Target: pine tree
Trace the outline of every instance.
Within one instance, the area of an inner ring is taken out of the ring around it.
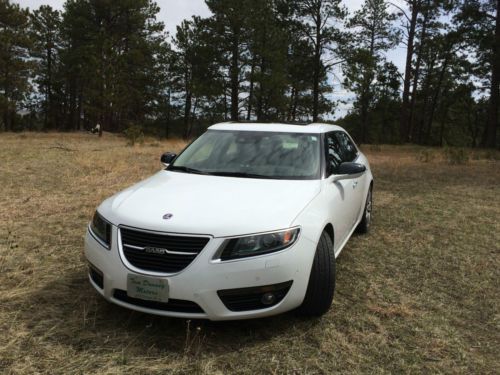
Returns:
[[[405,39],[405,43],[407,48],[406,55],[405,71],[404,74],[402,100],[400,120],[400,142],[403,143],[409,141],[410,102],[410,94],[412,79],[412,67],[415,50],[415,42],[417,30],[418,19],[421,14],[424,0],[405,0],[405,2],[410,11],[410,16],[403,9],[398,7],[401,11],[401,14],[406,32]]]
[[[207,23],[198,17],[194,17],[190,20],[184,20],[178,28],[174,41],[175,51],[171,56],[171,64],[170,68],[171,78],[170,84],[176,95],[176,100],[183,102],[183,117],[184,135],[186,139],[192,136],[193,121],[198,111],[204,107],[205,111],[210,111],[212,105],[222,94],[221,84],[217,84],[218,68],[212,46]]]
[[[156,21],[156,15],[159,11],[158,5],[150,0],[126,0],[118,2],[79,0],[70,0],[66,3],[62,26],[62,34],[65,45],[65,50],[61,57],[67,78],[68,128],[80,128],[80,121],[82,117],[91,125],[99,122],[105,130],[117,131],[131,125],[143,123],[151,113],[162,92],[159,69],[161,69],[162,51],[166,47],[163,23]]]
[[[222,75],[224,75],[229,96],[230,118],[233,121],[237,121],[240,117],[240,96],[241,84],[244,79],[244,73],[246,62],[249,59],[244,56],[248,54],[248,27],[247,22],[251,14],[249,10],[250,2],[243,2],[236,0],[206,0],[206,3],[213,15],[209,19],[214,45],[218,53],[218,61]]]
[[[312,96],[312,116],[313,122],[318,121],[322,104],[327,100],[321,95],[322,85],[330,68],[337,63],[336,61],[330,62],[325,61],[325,55],[327,51],[331,54],[330,59],[335,60],[339,51],[335,47],[335,43],[340,41],[342,34],[338,25],[339,22],[343,21],[347,14],[345,7],[341,5],[341,0],[302,0],[294,2],[300,22],[303,36],[312,47],[313,51],[312,62],[313,81]]]
[[[30,86],[29,79],[31,72],[32,65],[29,60],[29,49],[31,46],[31,41],[26,32],[29,21],[27,9],[22,9],[19,5],[10,3],[10,0],[0,0],[0,109],[2,124],[2,128],[7,131],[14,130],[16,126],[17,112],[20,108],[21,103],[25,100],[30,90]]]
[[[251,3],[251,12],[253,16],[249,18],[247,25],[248,29],[248,60],[247,67],[249,86],[248,90],[247,119],[251,118],[251,108],[255,108],[255,118],[260,121],[276,121],[282,119],[287,110],[288,102],[286,95],[288,90],[287,59],[289,36],[287,14],[282,14],[282,20],[279,14],[283,9],[279,10],[274,2],[270,0],[256,0]]]
[[[61,20],[59,12],[47,5],[43,5],[38,9],[31,13],[30,36],[33,42],[30,56],[36,60],[35,81],[38,87],[38,91],[42,96],[41,103],[43,115],[43,125],[44,129],[58,127],[57,120],[58,89],[59,51],[61,47],[61,42],[59,33]]]
[[[500,132],[498,130],[499,125],[500,91],[500,17],[499,12],[500,4],[500,0],[488,0],[484,1],[474,0],[469,0],[461,3],[460,10],[456,16],[455,21],[460,24],[460,31],[466,38],[469,43],[468,50],[475,55],[477,64],[475,66],[478,78],[486,84],[489,88],[489,104],[487,124],[484,131],[482,139],[482,146],[495,148],[498,144],[497,137]]]
[[[343,64],[346,84],[357,96],[355,107],[359,112],[361,125],[360,142],[366,142],[369,138],[369,111],[377,100],[375,87],[377,83],[376,79],[380,75],[379,71],[387,67],[384,55],[385,52],[395,47],[399,42],[399,34],[393,26],[396,15],[388,12],[388,3],[384,0],[366,0],[361,9],[354,14],[347,25],[352,33],[344,51],[346,62]]]

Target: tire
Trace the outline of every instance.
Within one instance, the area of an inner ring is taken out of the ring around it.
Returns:
[[[333,243],[328,233],[324,231],[321,236],[317,247],[310,275],[306,294],[303,302],[296,312],[303,316],[320,316],[326,313],[331,306],[333,298],[335,286],[335,258],[333,248]]]
[[[373,202],[372,193],[372,186],[370,186],[367,196],[362,220],[361,221],[358,225],[357,230],[358,233],[364,234],[368,233],[371,225],[372,217]]]

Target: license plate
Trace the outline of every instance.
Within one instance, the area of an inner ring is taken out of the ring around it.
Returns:
[[[129,297],[160,302],[168,302],[169,294],[168,280],[164,279],[131,274],[128,274],[127,281],[127,294]]]

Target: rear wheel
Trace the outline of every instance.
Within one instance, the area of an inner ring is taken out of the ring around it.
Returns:
[[[373,201],[372,198],[372,186],[370,186],[367,196],[365,206],[364,212],[363,213],[363,217],[357,228],[357,231],[364,234],[369,232],[370,227],[372,218]]]
[[[303,303],[298,309],[299,315],[312,316],[319,316],[325,314],[329,309],[332,303],[335,286],[335,258],[333,248],[333,242],[328,233],[324,231],[321,236],[317,247],[306,293]]]

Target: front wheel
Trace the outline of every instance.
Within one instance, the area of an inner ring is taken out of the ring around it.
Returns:
[[[323,232],[318,243],[311,271],[308,285],[305,297],[303,303],[298,309],[299,315],[312,316],[320,316],[326,313],[329,309],[332,303],[335,286],[335,257],[333,249],[333,244],[332,240],[327,232]]]
[[[370,186],[367,196],[365,206],[365,208],[363,213],[363,217],[357,228],[357,232],[364,234],[368,233],[370,228],[372,217],[373,202],[372,193],[372,186]]]

